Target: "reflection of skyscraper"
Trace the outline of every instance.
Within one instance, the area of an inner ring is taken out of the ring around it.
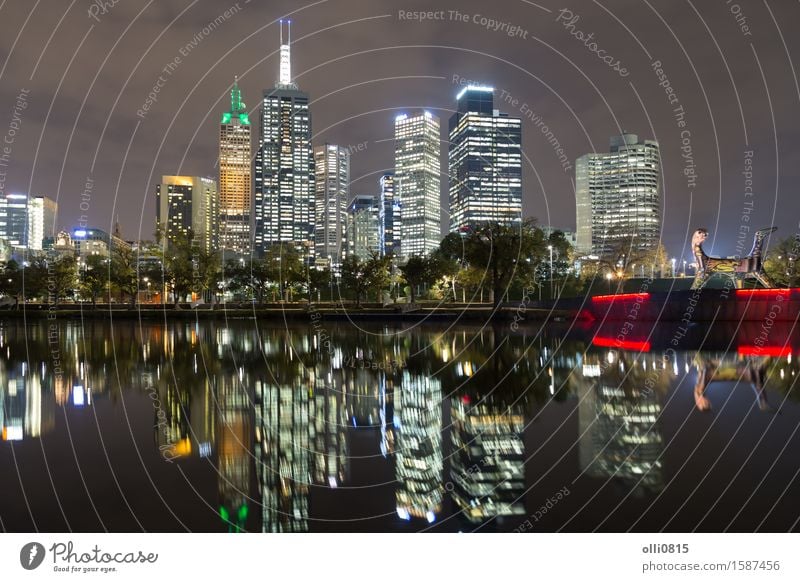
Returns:
[[[313,479],[315,483],[327,485],[331,487],[338,487],[346,480],[348,455],[347,434],[347,417],[343,391],[341,385],[333,384],[329,386],[318,386],[315,390],[313,402]]]
[[[308,387],[299,374],[291,384],[278,385],[256,380],[256,437],[259,443],[259,477],[262,493],[262,531],[267,532],[308,532],[309,502],[308,497],[311,474],[310,445],[310,418],[311,398]]]
[[[524,496],[525,486],[523,429],[525,424],[524,410],[521,405],[507,407],[485,399],[473,407],[463,398],[453,398],[451,402],[452,427],[451,438],[454,451],[451,464],[451,475],[454,487],[452,493],[453,500],[469,521],[478,522],[497,516],[525,515]]]
[[[250,399],[235,376],[218,377],[218,387],[216,393],[219,416],[217,441],[220,503],[220,515],[230,531],[244,531],[249,512],[248,502],[251,470],[251,444],[253,436],[250,413]]]
[[[220,125],[219,156],[219,215],[220,245],[225,252],[245,254],[250,252],[251,165],[251,126],[246,107],[242,100],[238,82],[235,81],[231,93],[231,109],[223,114]]]
[[[605,378],[611,372],[605,371],[597,378],[586,378],[578,384],[579,410],[579,457],[581,470],[590,476],[603,479],[619,479],[632,485],[638,483],[645,489],[657,490],[663,487],[663,470],[659,457],[663,450],[663,439],[657,423],[662,407],[654,391],[635,391],[626,395],[623,385]]]
[[[26,438],[40,438],[55,427],[55,402],[52,392],[43,389],[40,370],[36,368],[30,369],[25,362],[14,365],[11,370],[7,369],[5,362],[0,361],[0,432],[3,440],[11,441]]]
[[[407,520],[417,516],[433,523],[442,506],[443,492],[442,482],[443,460],[441,433],[441,382],[435,378],[403,371],[401,390],[395,395],[394,416],[394,426],[397,435],[395,449],[397,487],[396,492],[396,510],[399,518]]]

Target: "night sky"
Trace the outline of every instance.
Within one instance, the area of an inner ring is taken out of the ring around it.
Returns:
[[[155,216],[154,185],[163,173],[216,176],[218,125],[236,74],[254,121],[262,90],[273,87],[278,75],[278,18],[293,19],[293,77],[312,98],[314,146],[327,142],[353,147],[351,195],[376,193],[378,176],[393,166],[392,128],[395,114],[424,107],[441,117],[443,141],[461,78],[495,86],[496,108],[515,116],[537,116],[523,121],[524,213],[554,226],[574,228],[574,159],[589,151],[607,151],[609,136],[625,130],[660,142],[663,166],[663,240],[671,254],[689,258],[687,240],[695,227],[708,226],[713,243],[705,248],[717,255],[735,255],[738,231],[755,229],[775,223],[782,238],[799,232],[800,94],[795,64],[800,65],[800,37],[794,32],[800,17],[798,1],[646,0],[556,3],[551,0],[452,1],[320,0],[315,2],[195,0],[0,0],[0,139],[6,138],[6,167],[0,167],[0,187],[7,192],[26,192],[58,199],[60,228],[73,228],[84,213],[92,226],[110,230],[117,215],[126,239],[152,238]],[[565,170],[542,128],[545,124],[571,161]],[[140,112],[160,75],[165,79],[150,110]],[[752,153],[752,196],[745,194],[748,151]],[[439,11],[423,22],[408,18],[409,11]],[[92,179],[90,201],[80,205],[87,178]],[[694,188],[683,171],[692,166],[697,177]],[[504,91],[514,102],[500,102]],[[670,104],[666,83],[675,94]],[[486,19],[498,21],[494,31]]]

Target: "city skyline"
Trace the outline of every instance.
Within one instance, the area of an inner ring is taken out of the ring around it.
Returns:
[[[698,182],[689,216],[666,209],[664,217],[664,240],[670,254],[690,255],[687,239],[697,226],[706,226],[721,255],[734,252],[737,237],[719,225],[737,221],[743,200],[745,151],[754,151],[755,188],[763,201],[754,208],[753,222],[766,225],[776,222],[781,234],[795,231],[791,216],[800,209],[777,213],[775,207],[793,188],[792,140],[797,94],[791,75],[781,74],[788,58],[780,43],[774,41],[775,22],[792,13],[783,7],[750,15],[751,33],[772,99],[772,115],[762,83],[741,83],[751,69],[759,80],[756,58],[733,19],[709,20],[712,8],[698,7],[731,65],[728,74],[700,19],[692,18],[681,37],[685,54],[653,12],[645,7],[631,11],[629,29],[648,33],[647,54],[639,48],[623,58],[629,77],[599,68],[590,69],[593,86],[577,70],[593,66],[592,55],[563,28],[554,7],[504,6],[507,19],[530,30],[529,42],[486,32],[472,24],[406,22],[385,2],[377,2],[370,28],[344,23],[364,16],[346,5],[338,15],[326,7],[296,13],[294,76],[317,101],[314,143],[368,144],[353,160],[354,191],[367,191],[360,181],[372,181],[370,173],[389,171],[391,118],[414,107],[426,107],[443,120],[452,115],[453,97],[466,79],[496,87],[498,108],[523,119],[524,215],[536,215],[542,224],[574,228],[573,174],[563,169],[543,127],[548,126],[571,162],[584,153],[604,150],[607,136],[627,130],[660,141],[664,168],[664,198],[678,208],[689,209],[690,194],[683,172],[682,143],[673,110],[681,105],[686,113]],[[169,37],[160,38],[127,85],[134,61],[113,50],[107,68],[89,56],[107,53],[138,9],[122,2],[102,17],[102,26],[89,35],[69,73],[71,80],[56,95],[43,73],[49,65],[63,70],[79,39],[68,40],[62,32],[71,26],[81,31],[89,26],[84,14],[69,14],[29,84],[32,66],[19,58],[45,24],[31,18],[9,61],[0,95],[11,107],[26,88],[25,130],[16,138],[6,191],[39,193],[59,201],[61,228],[75,226],[83,213],[100,228],[111,231],[118,213],[128,239],[151,238],[154,201],[146,197],[161,174],[215,175],[217,114],[225,109],[234,72],[245,95],[258,95],[274,82],[280,62],[275,40],[279,18],[295,10],[283,2],[268,10],[249,4],[226,20],[196,48],[182,50],[197,32],[220,15],[214,6],[200,6],[179,18]],[[632,38],[609,33],[619,25],[597,6],[581,8],[581,19],[611,54],[621,55]],[[398,60],[399,51],[378,50],[384,38],[403,47],[411,34],[430,47],[452,46],[473,30],[478,53],[437,48],[406,49],[413,58]],[[137,116],[160,72],[178,56],[182,59],[151,108]],[[25,24],[25,10],[9,5],[4,13],[10,26]],[[79,207],[88,177],[95,184],[88,214]],[[676,7],[657,8],[667,24],[683,22]],[[713,55],[713,61],[700,61],[687,68],[686,55],[696,51]],[[228,55],[230,34],[254,34]],[[50,133],[60,127],[69,133],[76,126],[70,146]],[[137,23],[137,38],[154,40],[147,23]],[[95,75],[112,93],[89,90]],[[534,35],[561,51],[564,58],[531,39]],[[32,121],[45,118],[52,99],[53,109],[46,128]],[[32,160],[43,129],[42,150],[35,167]],[[465,3],[460,10],[481,13],[481,5]],[[72,103],[87,103],[77,119]],[[532,51],[533,58],[519,61],[521,51]],[[101,135],[107,120],[116,130]],[[250,116],[259,104],[250,97]],[[0,41],[9,51],[12,38]]]

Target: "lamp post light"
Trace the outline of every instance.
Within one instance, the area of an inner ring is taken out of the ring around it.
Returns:
[[[674,279],[676,276],[676,258],[673,257],[671,260],[672,276]]]
[[[608,282],[608,292],[610,295],[611,291],[611,281],[613,277],[613,274],[609,272],[610,273],[606,273],[606,278]]]
[[[548,249],[550,253],[550,270],[549,274],[550,278],[550,299],[554,298],[553,297],[553,245],[548,245]]]
[[[685,278],[687,275],[686,266],[687,268],[687,262],[684,258],[683,263],[683,277]]]

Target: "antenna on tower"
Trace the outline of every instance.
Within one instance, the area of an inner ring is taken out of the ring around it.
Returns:
[[[287,28],[287,41],[284,43],[283,28],[284,20],[280,19],[280,60],[279,85],[292,85],[291,74],[291,51],[290,47],[291,43],[291,20],[286,20]]]

